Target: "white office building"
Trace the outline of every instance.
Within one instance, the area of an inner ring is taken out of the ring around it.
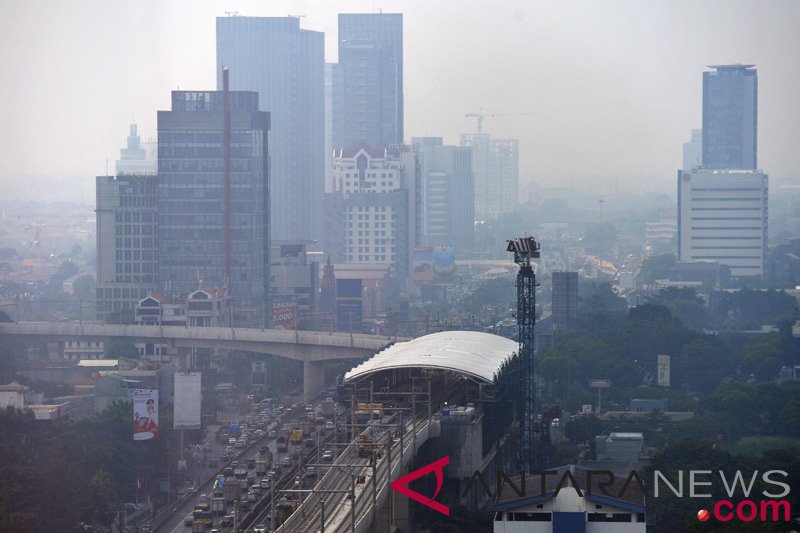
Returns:
[[[716,261],[731,268],[731,276],[755,276],[763,274],[768,240],[768,176],[757,170],[704,169],[680,170],[678,176],[678,245],[679,261]]]

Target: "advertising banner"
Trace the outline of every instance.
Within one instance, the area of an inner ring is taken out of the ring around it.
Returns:
[[[157,439],[159,434],[158,417],[158,389],[136,389],[132,391],[133,393],[133,437],[135,441]]]
[[[412,281],[417,285],[433,283],[434,277],[434,256],[433,247],[415,247],[413,250],[413,268]]]
[[[272,323],[275,328],[294,329],[297,327],[297,298],[293,295],[280,295],[272,295]]]
[[[337,289],[336,316],[337,330],[345,332],[360,332],[362,327],[363,304],[362,297],[362,289],[363,285],[361,279],[337,279],[336,284]]]
[[[658,355],[657,360],[657,385],[659,386],[670,387],[670,355]]]
[[[174,378],[174,429],[201,429],[201,373],[197,372],[187,372],[185,373],[175,373]]]
[[[455,268],[455,251],[453,247],[435,247],[433,251],[434,267],[434,278],[437,283],[447,283],[451,282],[454,276]]]

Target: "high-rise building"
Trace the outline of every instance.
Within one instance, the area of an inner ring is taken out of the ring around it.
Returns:
[[[703,169],[678,171],[678,259],[683,262],[694,261],[715,261],[730,268],[732,276],[745,276],[762,275],[767,250],[768,226],[767,200],[768,196],[768,176],[759,170]]]
[[[422,202],[421,200],[421,244],[431,246],[453,246],[459,255],[472,249],[474,242],[474,223],[475,219],[474,202],[474,178],[472,170],[472,148],[449,146],[444,146],[441,137],[412,138],[412,144],[419,154]]]
[[[159,177],[158,182],[158,268],[160,289],[165,294],[177,297],[188,295],[198,288],[227,288],[233,325],[254,326],[263,324],[266,319],[267,282],[269,278],[269,221],[268,134],[270,127],[270,114],[259,110],[257,92],[224,91],[172,91],[172,110],[158,112]]]
[[[232,17],[216,18],[218,90],[222,89],[222,68],[229,68],[231,90],[254,91],[259,94],[260,109],[271,115],[270,168],[271,237],[278,239],[319,240],[322,232],[321,217],[325,181],[324,33],[301,29],[298,17]]]
[[[683,144],[683,166],[680,168],[689,169],[698,168],[702,166],[702,130],[694,129],[691,132],[691,139]]]
[[[391,149],[377,149],[365,143],[358,143],[338,151],[333,161],[333,172],[335,191],[326,195],[326,231],[325,248],[334,263],[353,263],[394,265],[394,270],[400,279],[405,279],[409,273],[409,260],[412,248],[417,242],[417,228],[418,166],[416,153],[405,146],[395,147]]]
[[[578,286],[579,286],[578,272],[552,272],[552,308],[553,326],[557,328],[568,328],[573,326],[577,318]]]
[[[338,30],[338,64],[334,65],[332,73],[333,105],[333,149],[346,148],[355,142],[364,141],[375,147],[399,144],[404,140],[403,55],[403,23],[402,14],[373,13],[369,14],[340,14]]]
[[[96,183],[97,265],[96,294],[97,318],[102,321],[109,315],[125,310],[133,310],[137,302],[157,289],[157,259],[158,243],[157,220],[157,176],[153,174],[125,174],[118,176],[98,176]]]
[[[488,133],[478,133],[476,134],[461,134],[459,146],[472,148],[473,162],[472,166],[475,184],[475,215],[477,219],[495,218],[501,214],[514,211],[519,203],[519,142],[515,139],[491,139]]]
[[[758,83],[757,72],[754,65],[735,64],[711,66],[712,70],[703,73],[702,167],[714,169],[757,169],[757,101]]]
[[[127,140],[126,147],[120,150],[120,159],[116,161],[116,175],[125,174],[156,173],[157,169],[157,159],[156,155],[157,145],[153,142],[142,143],[138,133],[136,124],[130,124],[130,130]]]

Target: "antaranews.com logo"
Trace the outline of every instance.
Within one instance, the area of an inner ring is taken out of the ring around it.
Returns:
[[[648,490],[641,475],[635,470],[631,470],[618,492],[611,490],[618,478],[610,470],[586,470],[587,484],[583,488],[569,470],[564,470],[559,479],[557,470],[540,470],[522,474],[518,487],[505,472],[497,471],[496,486],[494,494],[480,471],[475,471],[470,479],[464,492],[463,497],[477,484],[489,498],[499,494],[505,483],[520,498],[528,496],[544,496],[548,479],[558,481],[553,490],[553,498],[565,487],[573,487],[581,498],[585,491],[590,497],[595,486],[605,498],[621,498],[633,484],[646,496],[655,498],[669,494],[678,498],[709,499],[714,496],[709,492],[717,480],[722,486],[729,499],[720,499],[711,506],[712,512],[704,508],[697,512],[697,519],[704,522],[712,518],[721,522],[729,522],[735,519],[745,522],[758,520],[764,522],[791,521],[791,505],[785,498],[790,494],[789,475],[785,470],[771,470],[760,473],[757,469],[748,476],[737,470],[731,478],[722,471],[700,470],[677,471],[674,475],[669,476],[659,471],[653,473],[652,491]],[[435,500],[443,485],[444,469],[450,462],[448,455],[395,480],[390,484],[393,490],[446,516],[450,514],[449,507]],[[408,484],[431,473],[435,473],[437,485],[433,496],[429,497],[411,489]],[[760,478],[765,487],[761,492],[762,499],[751,499],[756,481]],[[526,492],[526,487],[540,487],[536,494]],[[745,497],[737,502],[732,501],[738,492]],[[526,483],[526,478],[532,478],[540,483]]]

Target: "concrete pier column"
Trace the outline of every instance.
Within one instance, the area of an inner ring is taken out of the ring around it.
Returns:
[[[312,361],[306,360],[303,364],[303,393],[304,401],[308,402],[319,394],[324,387],[324,361]]]
[[[392,517],[393,521],[392,526],[396,528],[400,532],[411,532],[410,521],[409,499],[401,496],[394,494],[390,505],[392,505]]]

